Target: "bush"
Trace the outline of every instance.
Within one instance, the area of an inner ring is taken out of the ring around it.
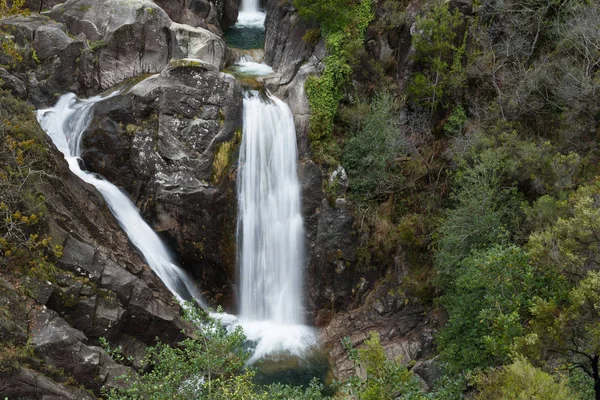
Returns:
[[[406,153],[406,140],[401,130],[399,114],[392,95],[388,92],[383,92],[373,98],[370,110],[364,119],[361,130],[352,135],[345,145],[343,153],[342,162],[348,173],[351,192],[358,203],[385,198],[399,189],[403,179],[399,163],[399,158]]]
[[[500,172],[500,166],[497,160],[488,158],[479,158],[472,166],[466,165],[458,171],[455,180],[455,191],[452,196],[454,207],[448,211],[445,218],[436,232],[436,242],[435,263],[443,281],[451,281],[458,273],[461,261],[470,255],[473,251],[486,249],[495,244],[506,243],[516,222],[516,212],[518,205],[513,188],[503,187]]]
[[[516,339],[524,335],[527,323],[532,318],[530,310],[533,306],[535,297],[545,298],[552,297],[561,280],[557,274],[532,265],[526,253],[521,249],[513,245],[503,246],[498,245],[482,251],[477,251],[461,262],[456,278],[440,301],[448,313],[450,319],[438,336],[438,348],[450,371],[457,372],[483,367],[498,365],[508,361]]]
[[[549,399],[558,400],[570,400],[576,398],[573,392],[569,389],[564,380],[560,379],[556,379],[552,376],[533,366],[523,357],[519,355],[514,362],[495,371],[491,371],[485,374],[480,375],[478,387],[479,391],[475,397],[476,400],[516,400],[520,399],[535,400],[545,400]]]

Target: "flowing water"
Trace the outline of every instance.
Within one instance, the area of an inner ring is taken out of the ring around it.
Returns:
[[[138,210],[129,197],[114,185],[96,174],[91,173],[82,169],[80,164],[81,158],[81,138],[91,121],[93,106],[107,97],[98,96],[85,100],[79,100],[74,94],[70,93],[62,96],[54,107],[37,111],[37,117],[38,121],[57,147],[63,154],[72,172],[84,181],[94,186],[103,197],[120,225],[133,245],[140,251],[148,264],[164,283],[171,292],[181,301],[195,299],[201,306],[200,295],[195,286],[186,274],[174,261],[167,248],[158,236],[142,218]],[[118,95],[117,91],[109,96]]]
[[[240,5],[238,19],[236,22],[236,26],[241,27],[264,27],[265,15],[264,11],[260,8],[260,0],[243,0]]]
[[[272,96],[263,98],[256,92],[249,92],[244,100],[243,136],[239,159],[238,190],[238,245],[241,297],[241,318],[247,320],[267,320],[281,324],[302,324],[302,265],[304,258],[304,236],[300,202],[300,188],[296,170],[297,157],[295,129],[291,111],[282,101]]]

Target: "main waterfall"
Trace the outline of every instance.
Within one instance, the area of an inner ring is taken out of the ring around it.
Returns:
[[[164,283],[171,292],[181,300],[194,299],[201,304],[199,292],[183,270],[175,263],[166,247],[159,237],[141,217],[138,210],[129,197],[114,185],[97,175],[84,170],[80,167],[81,155],[81,139],[91,120],[93,106],[104,98],[99,96],[84,100],[77,99],[73,93],[62,95],[55,107],[37,111],[37,117],[38,121],[57,147],[63,154],[72,172],[84,181],[94,186],[103,197],[120,225],[132,243],[142,254],[148,264]],[[113,96],[119,93],[113,91]]]
[[[282,324],[301,324],[303,320],[301,307],[302,295],[302,276],[304,237],[302,216],[300,206],[300,192],[297,174],[297,155],[295,129],[292,113],[287,105],[275,97],[262,98],[257,92],[249,92],[244,100],[243,136],[239,159],[238,190],[238,247],[241,295],[241,318],[248,320],[267,320]]]
[[[317,343],[313,329],[303,324],[302,299],[302,272],[304,257],[304,236],[300,197],[300,187],[297,174],[297,154],[295,128],[292,113],[285,103],[271,95],[262,95],[255,91],[246,93],[244,100],[243,132],[239,160],[238,185],[238,223],[237,236],[240,283],[240,316],[236,317],[221,315],[222,319],[232,325],[241,325],[248,339],[256,343],[250,363],[267,356],[282,355],[300,356]]]

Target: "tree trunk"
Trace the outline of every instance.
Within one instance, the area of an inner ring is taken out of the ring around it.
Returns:
[[[592,366],[594,383],[595,397],[596,400],[600,400],[600,388],[599,363],[599,356],[595,355],[592,360]]]

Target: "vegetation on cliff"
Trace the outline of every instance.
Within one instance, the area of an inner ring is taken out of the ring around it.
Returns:
[[[435,338],[445,376],[438,383],[452,381],[477,398],[547,398],[550,389],[556,398],[588,398],[594,390],[600,399],[598,327],[598,222],[598,151],[600,63],[599,5],[595,2],[575,0],[561,1],[515,0],[504,2],[428,2],[417,16],[410,16],[405,3],[374,2],[375,17],[369,28],[371,43],[379,41],[393,47],[389,58],[368,49],[353,53],[353,70],[337,94],[331,128],[324,130],[311,119],[311,132],[334,132],[335,148],[323,157],[323,135],[313,136],[313,150],[326,164],[345,167],[349,178],[348,194],[360,213],[365,267],[376,265],[383,275],[394,270],[394,259],[401,255],[409,271],[399,289],[446,313],[449,319]],[[398,38],[410,31],[412,48],[408,75]],[[327,24],[311,13],[316,4],[295,2],[302,16]],[[329,58],[340,54],[336,48],[328,46]],[[314,115],[320,115],[315,103],[310,103]],[[313,82],[306,83],[310,99]],[[370,79],[364,68],[375,72]],[[324,8],[331,2],[316,2]]]
[[[359,265],[392,282],[397,258],[406,265],[406,275],[396,289],[425,304],[430,312],[443,311],[448,319],[435,338],[443,373],[431,391],[422,390],[409,367],[386,357],[377,334],[370,337],[359,350],[347,345],[348,355],[363,374],[336,385],[339,395],[365,399],[548,398],[600,398],[600,267],[600,194],[598,136],[600,129],[600,4],[583,0],[550,1],[536,0],[481,1],[473,3],[431,1],[414,17],[406,8],[408,2],[331,0],[295,0],[300,16],[319,23],[320,28],[305,35],[307,42],[323,37],[327,52],[322,75],[308,78],[306,88],[311,109],[310,134],[315,155],[325,166],[345,166],[349,179],[348,195],[361,217]],[[44,218],[44,202],[34,185],[49,158],[31,109],[5,92],[0,92],[0,275],[13,278],[25,275],[50,280],[62,249],[51,240]],[[302,388],[277,385],[264,387],[252,383],[252,371],[243,368],[247,358],[241,332],[228,333],[213,320],[209,335],[185,340],[178,346],[159,344],[148,351],[147,370],[131,378],[129,387],[105,392],[109,398],[324,398],[318,383]],[[9,34],[2,34],[0,63],[9,70],[19,69],[24,57],[35,61],[35,53],[18,48]],[[3,343],[0,373],[5,373],[30,355],[24,338]],[[233,143],[220,147],[214,181],[223,177]],[[364,46],[366,34],[391,48],[390,55],[375,54]],[[6,15],[17,12],[22,3],[0,1],[0,12]],[[410,37],[412,48],[406,62],[401,58],[403,38]],[[9,309],[0,305],[2,323]]]

